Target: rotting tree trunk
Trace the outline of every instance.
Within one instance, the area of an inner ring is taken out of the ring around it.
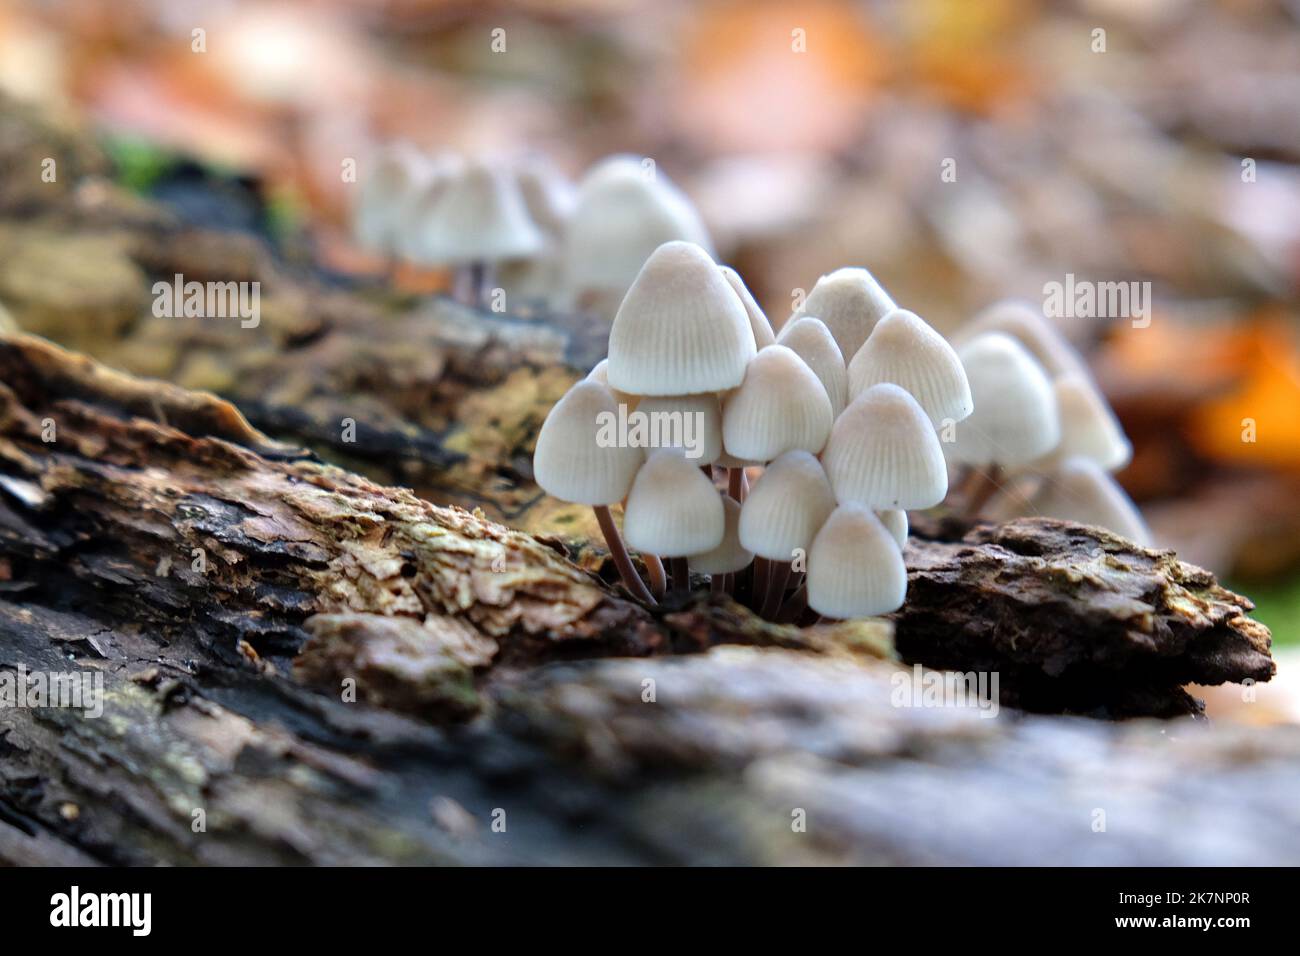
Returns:
[[[1110,862],[1209,862],[1210,851],[1186,839],[1188,821],[1211,814],[1239,835],[1244,861],[1295,862],[1298,838],[1283,825],[1293,798],[1283,769],[1300,754],[1300,737],[1286,729],[1255,735],[1244,757],[1241,728],[1190,728],[1174,742],[1153,723],[982,720],[974,710],[897,707],[888,622],[868,621],[802,630],[765,623],[723,597],[701,595],[651,611],[566,559],[562,547],[305,457],[255,431],[224,401],[108,371],[36,338],[4,336],[0,351],[0,668],[102,673],[106,692],[100,718],[69,708],[0,709],[0,861],[157,863],[616,862],[1025,862],[1045,840],[1073,860],[1097,859],[1092,807],[1141,819],[1140,831],[1106,837]],[[1268,677],[1267,634],[1204,573],[1077,525],[1026,521],[972,531],[962,543],[916,540],[908,549],[913,592],[896,622],[902,655],[945,666],[998,668],[1007,700],[1102,713],[1178,711],[1179,682]],[[1074,754],[1107,751],[1106,769],[1078,781]],[[790,830],[793,807],[808,812],[807,834]],[[930,828],[908,825],[922,811]]]

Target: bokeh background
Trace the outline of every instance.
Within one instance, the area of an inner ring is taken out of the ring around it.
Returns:
[[[1209,711],[1251,720],[1300,719],[1300,693],[1290,675],[1300,642],[1300,0],[809,0],[805,2],[630,0],[276,2],[165,0],[0,0],[0,92],[70,126],[91,126],[107,148],[118,181],[165,201],[194,163],[228,177],[260,200],[207,211],[264,232],[289,254],[345,275],[375,275],[380,265],[350,238],[352,189],[339,178],[339,160],[399,139],[436,152],[512,157],[539,153],[570,177],[614,151],[647,155],[698,204],[724,261],[736,266],[776,324],[789,314],[793,296],[839,265],[866,265],[905,307],[948,332],[984,305],[1010,295],[1041,303],[1045,282],[1079,279],[1152,283],[1152,323],[1075,319],[1061,328],[1084,352],[1135,445],[1134,461],[1118,478],[1143,509],[1157,539],[1252,597],[1279,646],[1279,679],[1261,707],[1241,708],[1237,689],[1215,690]],[[403,268],[395,281],[413,290],[437,289],[447,277]],[[191,50],[196,27],[207,39],[203,56]]]

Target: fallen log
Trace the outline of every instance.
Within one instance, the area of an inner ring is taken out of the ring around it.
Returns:
[[[982,719],[975,708],[911,706],[892,697],[911,675],[895,661],[889,621],[802,628],[765,623],[722,596],[699,595],[653,610],[637,604],[604,577],[571,563],[560,540],[526,534],[356,475],[266,437],[223,400],[116,373],[34,337],[0,337],[0,669],[101,674],[103,715],[66,707],[0,708],[0,860],[12,862],[203,863],[588,862],[1017,862],[1017,847],[1050,841],[1065,861],[1206,862],[1210,849],[1187,839],[1186,821],[1205,811],[1271,836],[1265,855],[1295,854],[1294,835],[1272,834],[1290,801],[1278,773],[1300,745],[1288,730],[1257,734],[1247,757],[1238,728],[1190,729],[1173,741],[1156,724]],[[1004,687],[1056,709],[1080,709],[1051,695],[1050,680],[1086,665],[1118,686],[1133,671],[1150,680],[1265,678],[1267,635],[1244,616],[1245,603],[1174,559],[1077,526],[1023,521],[951,542],[917,540],[908,550],[915,594],[896,620],[900,652],[951,667],[985,662],[1005,673]],[[972,812],[992,815],[987,837],[967,846],[956,835]],[[1080,790],[1076,774],[1101,747],[1112,769]],[[1128,822],[1106,843],[1093,826],[1097,806]],[[1059,618],[1069,625],[1037,648],[1016,639]],[[1177,683],[1148,691],[1164,713]],[[904,826],[920,801],[931,827]],[[1026,578],[1015,587],[999,580],[998,565]],[[1058,609],[1036,619],[1032,594]],[[1089,711],[1106,714],[1107,695],[1092,696]]]

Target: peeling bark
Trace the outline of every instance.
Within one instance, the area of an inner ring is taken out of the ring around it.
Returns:
[[[905,552],[909,575],[907,602],[894,616],[897,647],[903,659],[960,671],[1000,670],[1007,704],[1032,710],[1098,713],[1111,716],[1197,714],[1201,704],[1178,688],[1189,683],[1268,681],[1275,672],[1268,629],[1246,615],[1254,604],[1218,585],[1211,573],[1178,560],[1172,552],[1145,549],[1104,530],[1048,519],[1020,519],[1000,526],[980,525],[951,542],[912,537]],[[920,522],[918,530],[951,534],[954,529]]]

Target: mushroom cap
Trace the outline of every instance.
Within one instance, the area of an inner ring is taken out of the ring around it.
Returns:
[[[806,550],[818,530],[835,507],[834,495],[821,463],[810,452],[793,449],[781,455],[768,466],[746,497],[741,510],[738,541],[750,551],[772,561],[792,561],[798,549]]]
[[[719,268],[733,290],[740,299],[746,311],[754,337],[756,348],[760,350],[775,343],[775,336],[769,321],[745,285],[739,274],[734,269],[721,264]]]
[[[820,319],[810,316],[800,316],[787,321],[776,341],[796,352],[821,380],[831,402],[833,416],[838,417],[848,403],[848,375],[843,357],[833,335]]]
[[[608,359],[602,359],[593,367],[586,377],[587,380],[598,382],[608,387],[608,377],[607,373]],[[615,389],[611,389],[618,403],[626,405],[630,411],[636,408],[641,396],[630,395]]]
[[[609,337],[608,379],[612,388],[639,395],[681,395],[715,392],[736,387],[743,380],[747,363],[755,354],[754,338],[743,305],[705,250],[689,242],[671,241],[657,248],[641,269],[618,310]]]
[[[730,497],[722,497],[724,511],[725,527],[722,540],[716,547],[706,552],[689,556],[688,564],[691,570],[711,575],[736,572],[746,567],[753,561],[754,555],[742,546],[738,537],[738,526],[742,509],[740,504]]]
[[[822,276],[791,318],[806,315],[820,318],[830,330],[846,361],[852,358],[868,337],[876,321],[895,308],[896,304],[866,268],[846,267]]]
[[[610,422],[617,423],[619,402],[606,386],[592,380],[584,380],[575,384],[550,411],[539,433],[534,454],[534,475],[539,486],[550,495],[568,502],[593,505],[608,505],[622,500],[628,493],[634,478],[645,457],[643,449],[624,446],[616,440],[611,442]]]
[[[1151,534],[1137,507],[1113,478],[1089,458],[1073,457],[1060,463],[1031,498],[1024,511],[1028,514],[1039,514],[1107,529],[1145,547],[1152,546]]]
[[[406,211],[423,192],[437,166],[410,143],[399,142],[386,145],[378,149],[369,163],[369,172],[363,180],[353,212],[354,232],[359,243],[367,248],[386,253],[398,251],[401,242]]]
[[[1075,348],[1055,325],[1043,315],[1041,310],[1022,300],[1010,299],[994,303],[983,310],[957,330],[953,337],[954,344],[959,350],[966,342],[986,332],[1002,332],[1017,340],[1028,350],[1051,377],[1073,372],[1088,374],[1087,367]]]
[[[975,408],[970,416],[954,426],[955,440],[945,445],[945,453],[953,462],[978,466],[1000,465],[1011,470],[1026,465],[1050,452],[1060,440],[1060,422],[1051,385],[1043,368],[1023,345],[1004,332],[987,332],[973,338],[959,348],[958,353],[965,367]]]
[[[461,173],[464,164],[458,157],[440,156],[431,158],[417,190],[407,199],[402,208],[395,216],[394,233],[389,250],[404,258],[413,261],[419,261],[423,253],[424,231],[434,210],[449,186]]]
[[[1123,468],[1131,460],[1132,448],[1111,408],[1091,380],[1078,373],[1065,373],[1055,380],[1053,385],[1060,422],[1061,433],[1059,445],[1048,456],[1052,464],[1076,456],[1092,459],[1105,471],[1115,471]]]
[[[516,174],[521,194],[527,211],[532,221],[549,234],[556,235],[562,233],[572,214],[576,203],[576,190],[572,183],[560,173],[547,161],[539,157],[527,157],[516,166]]]
[[[883,526],[890,532],[900,549],[904,547],[909,533],[909,524],[906,511],[899,509],[883,510],[876,513]]]
[[[494,262],[532,257],[545,246],[544,237],[529,216],[517,180],[503,170],[482,162],[473,162],[451,179],[414,236],[411,247],[417,260],[422,263],[455,265],[478,261]]]
[[[914,397],[936,426],[948,419],[955,422],[965,419],[972,412],[972,397],[964,368],[952,346],[935,330],[914,313],[896,308],[878,321],[867,340],[848,365],[849,393],[854,398],[873,385],[889,381],[900,386]]]
[[[740,387],[729,393],[723,401],[723,435],[725,451],[741,460],[769,461],[790,450],[801,449],[817,454],[825,444],[834,421],[830,401],[820,379],[794,351],[782,345],[773,345],[757,353],[749,363]]]
[[[902,388],[889,382],[870,387],[854,399],[835,423],[821,459],[839,503],[855,503],[874,510],[928,508],[941,502],[947,493],[948,477],[942,448],[928,416],[912,396]]]
[[[697,466],[709,465],[715,462],[722,453],[722,421],[720,404],[716,393],[707,393],[699,395],[675,396],[649,396],[640,398],[635,410],[640,414],[666,416],[658,419],[661,424],[651,428],[651,436],[659,441],[648,447],[670,447],[677,445],[685,449],[689,460]]]
[[[653,252],[664,243],[675,240],[689,241],[711,252],[710,236],[692,202],[658,170],[649,175],[640,158],[622,155],[605,158],[591,167],[578,185],[573,209],[564,232],[561,254],[562,282],[573,298],[590,289],[623,296]]]
[[[809,550],[806,583],[808,604],[814,611],[831,618],[845,619],[880,615],[900,608],[906,596],[907,575],[900,549],[892,535],[870,509],[854,504],[841,504],[833,511],[815,537]]]
[[[654,450],[638,472],[628,495],[624,511],[624,535],[629,545],[637,550],[667,557],[677,557],[708,552],[721,543],[725,529],[725,514],[721,497],[710,479],[704,476],[697,464],[687,459],[680,448]]]

